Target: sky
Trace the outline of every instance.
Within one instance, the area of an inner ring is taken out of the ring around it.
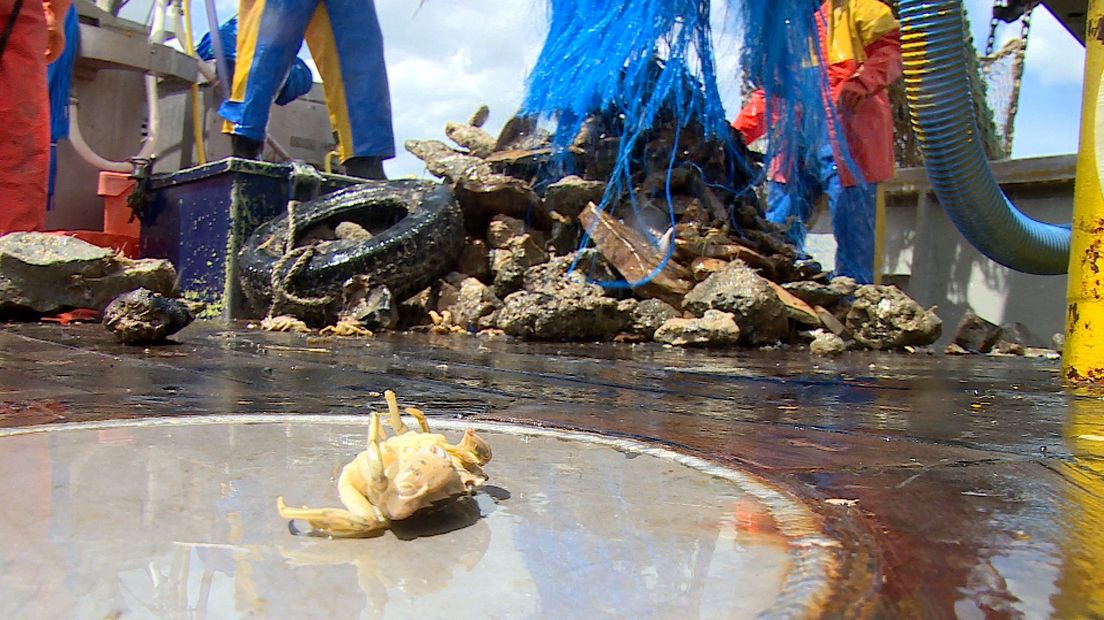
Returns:
[[[398,156],[385,164],[389,176],[425,176],[422,164],[402,149],[402,142],[411,138],[444,140],[443,128],[447,121],[465,121],[480,104],[487,104],[492,112],[486,127],[494,135],[521,103],[526,75],[538,55],[546,30],[546,2],[533,0],[379,0],[375,1],[384,34]],[[1041,7],[1035,13],[1027,56],[1023,88],[1016,124],[1013,157],[1026,157],[1071,153],[1077,150],[1084,50],[1053,16]],[[739,107],[738,50],[736,37],[723,25],[723,14],[715,9],[716,40],[721,93],[732,115]],[[965,0],[976,43],[983,45],[987,35],[991,0]],[[216,0],[216,10],[223,21],[236,13],[237,0]],[[207,30],[203,2],[193,0],[197,37]],[[997,45],[1019,32],[1018,26],[1001,26]],[[313,65],[305,45],[299,54]],[[130,10],[133,19],[138,0]]]

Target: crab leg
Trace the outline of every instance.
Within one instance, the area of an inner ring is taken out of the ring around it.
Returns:
[[[401,419],[395,393],[390,390],[386,390],[384,395],[387,402],[390,416],[389,421],[390,425],[398,435],[404,434],[409,430],[405,425]]]
[[[281,517],[290,520],[304,520],[316,531],[335,537],[349,537],[370,535],[384,530],[389,526],[387,521],[371,520],[362,518],[347,510],[336,508],[322,508],[318,509],[302,508],[290,508],[286,506],[283,497],[278,497],[277,502],[278,511]]]
[[[419,409],[412,407],[406,407],[404,410],[407,414],[415,418],[418,422],[423,433],[429,433],[430,431],[425,414]]]

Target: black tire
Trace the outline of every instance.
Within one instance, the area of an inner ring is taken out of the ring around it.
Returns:
[[[397,303],[422,290],[451,270],[463,246],[464,236],[462,213],[449,187],[438,183],[413,180],[360,183],[299,205],[294,210],[294,228],[297,238],[321,224],[336,224],[341,221],[353,221],[376,233],[367,241],[335,240],[316,244],[308,262],[288,278],[294,262],[285,260],[277,277],[286,280],[288,292],[307,297],[329,295],[340,303],[342,284],[353,275],[367,275],[375,285],[387,285]],[[260,226],[248,239],[239,255],[240,280],[245,294],[256,309],[264,310],[271,304],[273,271],[282,257],[288,227],[286,214]]]

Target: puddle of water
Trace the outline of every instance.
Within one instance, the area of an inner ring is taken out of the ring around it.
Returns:
[[[748,617],[778,605],[798,560],[791,543],[762,500],[774,491],[755,489],[649,453],[628,459],[623,449],[540,435],[524,436],[481,430],[495,450],[489,486],[475,498],[470,526],[436,535],[387,533],[375,539],[334,541],[293,536],[274,508],[278,494],[294,505],[337,506],[334,472],[365,443],[367,424],[286,422],[257,423],[113,424],[0,437],[0,467],[14,483],[0,510],[0,614],[6,617],[204,617],[307,617],[548,616]]]

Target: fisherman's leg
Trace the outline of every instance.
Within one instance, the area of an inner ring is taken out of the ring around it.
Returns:
[[[769,182],[768,189],[766,219],[782,227],[785,232],[786,241],[798,250],[799,258],[806,258],[805,243],[807,232],[806,223],[811,216],[817,188],[807,179],[801,179],[795,183]]]
[[[225,128],[233,137],[235,144],[235,155],[256,158],[259,154],[265,138],[270,109],[286,79],[303,40],[304,34],[319,0],[239,0],[239,17],[236,60],[231,96],[220,108],[220,113],[227,121]]]
[[[10,232],[39,230],[44,226],[47,200],[47,185],[49,165],[49,108],[46,77],[47,26],[42,0],[25,0],[14,22],[6,48],[0,61],[0,117],[3,121],[3,128],[0,132],[0,236]],[[0,31],[11,18],[13,2],[0,3]]]
[[[843,187],[837,180],[829,187],[829,202],[831,210],[833,230],[837,245],[835,271],[837,275],[852,277],[858,284],[868,284],[873,283],[876,184],[865,184]]]
[[[372,0],[323,0],[308,29],[306,39],[323,80],[325,95],[332,123],[338,135],[340,156],[350,174],[367,178],[384,178],[382,162],[395,156],[390,97],[384,55],[382,32]]]

